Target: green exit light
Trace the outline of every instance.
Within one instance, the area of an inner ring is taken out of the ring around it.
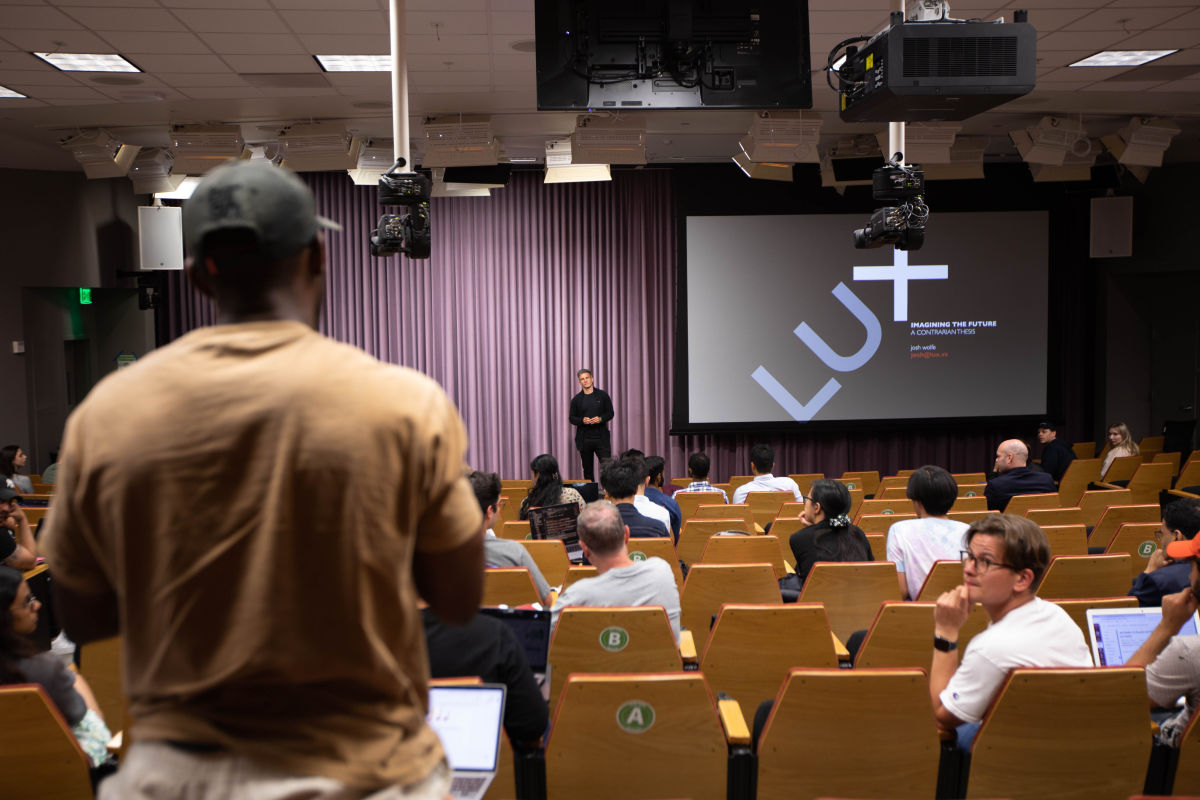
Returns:
[[[81,287],[79,290],[79,301],[81,305],[87,305],[92,304],[92,289]]]

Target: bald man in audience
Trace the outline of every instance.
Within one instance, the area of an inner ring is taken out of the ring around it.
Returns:
[[[632,561],[628,552],[629,528],[624,524],[620,513],[613,503],[602,500],[587,505],[578,517],[577,528],[581,547],[589,562],[597,568],[597,577],[578,580],[562,592],[552,610],[552,626],[556,626],[562,609],[572,606],[609,607],[632,606],[662,606],[677,640],[680,629],[680,603],[678,591],[670,565],[659,557],[650,557],[643,561]]]
[[[1036,472],[1028,467],[1029,449],[1021,440],[1011,439],[1003,442],[998,446],[994,468],[995,476],[986,484],[985,495],[989,510],[1003,511],[1012,497],[1018,495],[1046,493],[1053,493],[1057,491],[1053,478],[1045,472]]]
[[[987,709],[1011,669],[1019,667],[1092,667],[1092,657],[1081,630],[1065,611],[1035,594],[1050,562],[1050,547],[1044,532],[1031,520],[1006,514],[990,514],[968,527],[963,562],[964,584],[940,595],[934,610],[933,656],[930,672],[930,689],[936,722],[943,730],[957,730],[960,747],[968,748]],[[975,602],[981,604],[991,624],[969,642],[960,666],[957,656],[959,635]]]

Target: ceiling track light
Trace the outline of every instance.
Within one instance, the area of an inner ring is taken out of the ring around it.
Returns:
[[[1172,141],[1181,131],[1178,125],[1166,119],[1148,119],[1135,117],[1117,133],[1102,137],[1101,141],[1108,150],[1114,154],[1120,164],[1131,167],[1141,167],[1152,168],[1161,166],[1165,153]]]
[[[745,160],[763,163],[818,163],[820,158],[818,146],[822,122],[820,118],[808,116],[798,111],[766,111],[757,113],[746,135],[738,143]],[[736,153],[733,160],[741,166]]]
[[[609,164],[588,164],[574,163],[572,159],[572,144],[570,139],[559,139],[546,142],[546,163],[544,183],[556,183],[606,181],[611,180],[611,169]]]
[[[357,168],[360,152],[362,148],[362,139],[351,134],[343,125],[336,123],[293,124],[279,135],[279,151],[282,159],[281,165],[298,172],[347,170]]]
[[[77,162],[83,166],[87,178],[92,179],[123,177],[129,172],[141,147],[125,144],[103,129],[95,129],[80,132],[62,140],[61,146],[71,152]]]
[[[570,137],[572,163],[585,164],[605,164],[646,165],[645,123],[638,119],[591,115],[580,115],[577,119],[575,128]]]
[[[174,160],[168,150],[160,148],[147,148],[138,153],[128,174],[133,186],[134,192],[138,194],[152,194],[175,191],[184,181],[186,174],[172,174]]]
[[[239,125],[225,125],[211,126],[187,125],[175,127],[171,132],[171,145],[169,149],[174,159],[174,171],[191,175],[201,175],[231,159],[250,159],[251,151],[247,147]]]
[[[1023,129],[1010,132],[1010,137],[1025,163],[1058,166],[1063,165],[1069,153],[1075,152],[1079,147],[1079,140],[1087,141],[1087,132],[1080,120],[1049,116],[1045,116],[1037,124]]]
[[[501,143],[493,134],[490,119],[478,117],[457,117],[450,121],[436,118],[427,119],[423,126],[424,137],[421,166],[430,167],[489,166],[499,163]]]

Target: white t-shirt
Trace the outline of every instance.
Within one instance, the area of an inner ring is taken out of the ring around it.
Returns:
[[[887,535],[886,552],[887,560],[895,563],[898,572],[905,575],[910,599],[916,599],[927,575],[936,560],[959,560],[965,547],[964,536],[969,526],[965,523],[947,519],[926,518],[896,522],[890,527]]]
[[[963,722],[979,722],[1011,669],[1019,667],[1093,667],[1091,653],[1081,630],[1064,610],[1052,603],[1036,597],[1029,602],[1007,613],[999,622],[993,623],[969,642],[962,662],[939,697],[944,708]]]
[[[680,630],[680,600],[672,569],[666,561],[656,556],[626,567],[612,569],[596,577],[581,579],[564,590],[552,609],[552,628],[557,625],[559,615],[563,608],[573,606],[608,607],[633,606],[663,606],[677,641]]]
[[[752,492],[781,491],[791,491],[796,502],[803,502],[803,496],[799,489],[798,484],[793,480],[785,476],[776,478],[771,472],[756,476],[752,481],[738,487],[734,492],[732,504],[741,504],[746,502],[746,495]]]
[[[653,502],[642,494],[635,494],[633,504],[636,510],[643,515],[661,522],[665,525],[668,533],[672,531],[670,516],[666,508]]]
[[[1186,698],[1186,706],[1173,717],[1162,723],[1157,739],[1173,747],[1178,747],[1180,737],[1186,728],[1193,712],[1200,703],[1200,636],[1173,636],[1168,645],[1151,664],[1147,665],[1145,669],[1148,697],[1156,704],[1165,708],[1171,708],[1181,695]]]

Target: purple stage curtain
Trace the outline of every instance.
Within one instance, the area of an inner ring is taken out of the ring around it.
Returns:
[[[615,170],[612,182],[544,185],[540,172],[519,172],[490,198],[437,198],[432,201],[433,253],[428,261],[370,258],[366,242],[381,212],[375,187],[355,187],[343,172],[304,175],[316,194],[318,211],[342,224],[344,231],[328,233],[328,297],[319,328],[329,336],[360,347],[384,361],[410,366],[438,380],[459,408],[470,436],[469,465],[510,478],[527,478],[530,459],[543,452],[557,456],[564,479],[582,475],[567,414],[569,399],[578,389],[574,373],[583,366],[593,370],[598,386],[611,394],[617,415],[611,426],[615,453],[631,446],[667,458],[667,478],[686,475],[687,454],[703,449],[712,457],[714,480],[748,472],[749,446],[765,438],[777,448],[777,472],[822,472],[833,477],[848,469],[894,470],[933,462],[961,472],[990,468],[992,447],[1005,435],[976,427],[965,435],[861,432],[813,434],[670,436],[676,295],[676,210],[669,170]],[[168,294],[168,325],[172,338],[213,320],[211,306],[175,273]]]

